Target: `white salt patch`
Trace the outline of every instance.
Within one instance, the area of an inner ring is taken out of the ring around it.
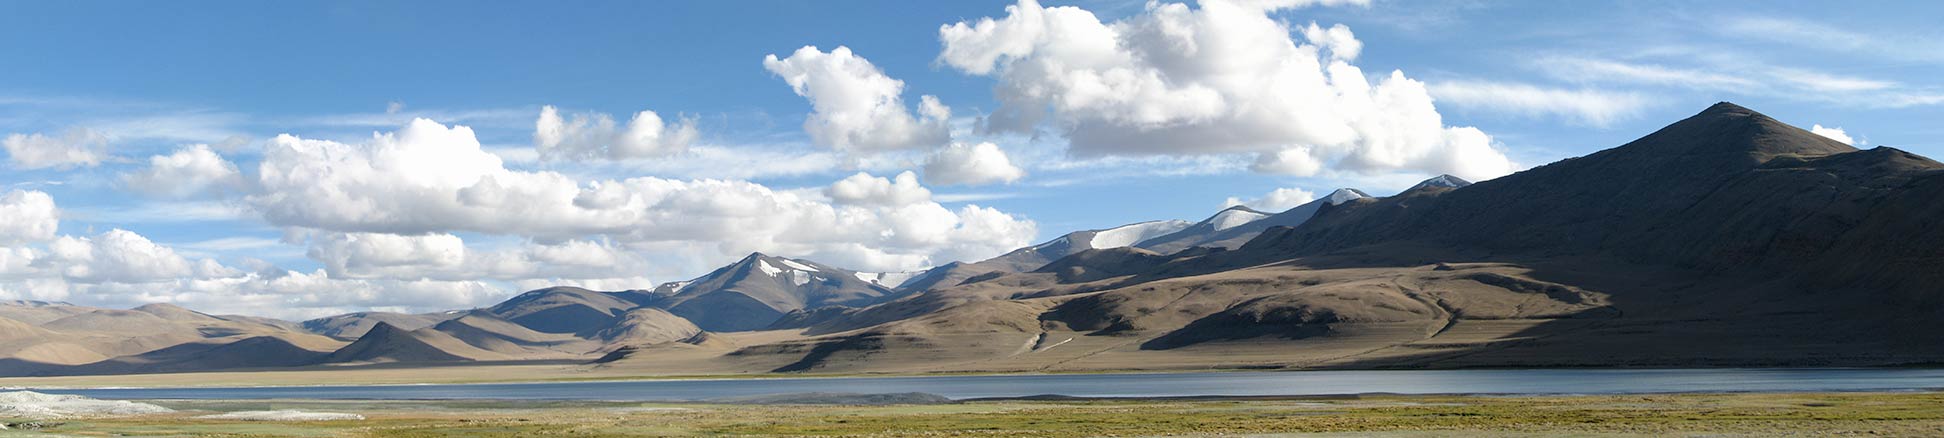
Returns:
[[[170,409],[151,404],[114,400],[99,400],[82,396],[45,394],[27,391],[0,392],[0,417],[19,417],[43,419],[88,416],[115,416],[156,414],[174,412]]]
[[[672,412],[688,412],[695,411],[695,409],[678,407],[620,407],[610,409],[610,411],[624,413],[649,413]]]
[[[364,416],[356,414],[324,412],[310,412],[295,410],[274,410],[270,411],[240,411],[221,414],[199,416],[194,418],[203,419],[238,420],[251,421],[326,421],[349,420],[365,420]]]

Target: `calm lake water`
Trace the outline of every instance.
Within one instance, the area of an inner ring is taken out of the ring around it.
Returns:
[[[1944,369],[1661,369],[1657,370],[1527,369],[1519,370],[1431,370],[1255,372],[1143,374],[1024,375],[625,381],[498,384],[205,388],[49,389],[44,392],[114,399],[254,399],[277,398],[338,399],[485,399],[677,401],[782,393],[825,392],[875,393],[926,392],[952,398],[1013,397],[1050,394],[1086,397],[1124,397],[1376,394],[1576,394],[1914,390],[1944,388]]]

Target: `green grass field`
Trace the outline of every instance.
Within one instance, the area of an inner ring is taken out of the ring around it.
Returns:
[[[280,436],[352,437],[705,436],[1011,436],[1025,437],[1134,436],[1555,436],[1944,436],[1944,393],[1774,394],[1721,394],[1513,397],[1461,396],[1383,396],[1233,400],[984,401],[939,405],[891,406],[760,406],[563,402],[484,402],[156,401],[181,413],[129,418],[64,420],[43,429],[0,431],[0,436],[180,436],[247,437]],[[195,419],[199,416],[230,410],[294,409],[363,414],[367,420],[276,423]]]

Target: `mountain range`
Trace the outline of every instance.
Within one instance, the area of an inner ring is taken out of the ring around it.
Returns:
[[[639,373],[894,372],[1176,369],[1444,368],[1530,366],[1865,366],[1928,364],[1944,358],[1936,329],[1944,288],[1944,164],[1893,148],[1858,149],[1723,102],[1625,145],[1477,183],[1442,175],[1385,198],[1348,188],[1279,213],[1230,206],[1198,222],[1162,220],[1070,233],[984,261],[945,264],[922,272],[862,273],[818,262],[756,253],[700,277],[647,290],[601,292],[563,286],[529,291],[492,307],[427,314],[363,312],[297,322],[197,312],[160,303],[125,311],[45,302],[0,302],[0,375],[114,374],[239,369],[304,369],[402,364],[450,365],[534,361]]]

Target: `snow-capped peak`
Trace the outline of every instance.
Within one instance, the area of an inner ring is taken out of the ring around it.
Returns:
[[[1192,223],[1181,220],[1163,220],[1137,223],[1096,232],[1089,244],[1090,248],[1099,249],[1125,247],[1144,240],[1175,232],[1192,225]]]
[[[1472,184],[1473,183],[1461,178],[1447,174],[1444,174],[1425,180],[1417,184],[1406,192],[1427,187],[1436,187],[1461,188]]]
[[[1338,205],[1359,199],[1368,198],[1370,196],[1358,190],[1349,188],[1342,188],[1333,192],[1326,198],[1328,203],[1332,205]]]
[[[1269,216],[1269,214],[1258,211],[1242,206],[1235,206],[1223,210],[1205,221],[1216,231],[1224,230],[1249,223]]]

